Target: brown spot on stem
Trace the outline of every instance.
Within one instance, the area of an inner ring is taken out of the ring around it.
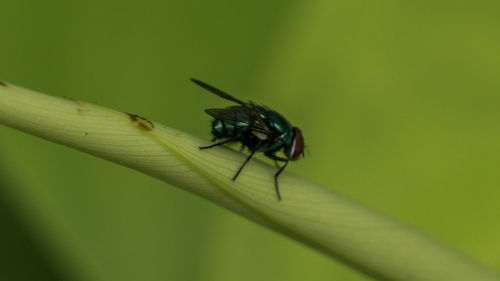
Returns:
[[[137,127],[143,130],[149,131],[153,129],[154,127],[154,123],[145,118],[138,115],[127,113],[126,113],[129,117],[132,122],[137,123]]]
[[[82,105],[81,102],[73,98],[67,97],[62,97],[67,100],[75,103],[81,106]]]
[[[88,132],[84,132],[84,133],[87,137],[88,133]]]
[[[4,87],[7,87],[7,84],[5,82],[1,81],[0,80],[0,85]]]

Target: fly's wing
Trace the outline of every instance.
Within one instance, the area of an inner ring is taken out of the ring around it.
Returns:
[[[245,107],[235,106],[225,108],[215,108],[205,109],[205,112],[216,119],[220,120],[235,126],[244,127],[249,127],[250,125],[251,114]]]
[[[191,78],[190,80],[201,87],[223,98],[234,102],[243,105],[247,104],[246,103],[226,93],[225,92],[197,79]]]
[[[260,139],[264,140],[272,132],[267,126],[263,120],[251,107],[245,106],[231,106],[223,109],[215,108],[205,110],[206,113],[217,119],[239,127],[245,127],[249,129]]]

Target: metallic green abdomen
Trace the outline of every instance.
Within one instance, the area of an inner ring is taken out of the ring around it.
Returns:
[[[211,130],[212,136],[213,134],[215,138],[231,138],[238,137],[240,133],[244,131],[247,126],[243,127],[243,128],[239,126],[235,125],[216,119],[214,119],[212,123],[212,132]]]

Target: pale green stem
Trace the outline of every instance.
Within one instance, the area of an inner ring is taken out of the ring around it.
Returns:
[[[496,274],[456,252],[396,221],[350,200],[331,190],[285,172],[280,177],[280,188],[283,200],[278,202],[272,181],[276,169],[259,161],[251,161],[235,182],[230,179],[244,159],[244,155],[222,147],[200,151],[199,146],[208,144],[208,142],[133,114],[124,113],[68,98],[50,96],[0,82],[0,123],[43,138],[74,148],[137,170],[204,197],[230,210],[315,248],[352,266],[356,269],[380,280],[470,280],[500,280]]]

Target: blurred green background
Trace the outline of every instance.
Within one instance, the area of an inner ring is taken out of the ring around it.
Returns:
[[[208,1],[36,1],[0,0],[0,79],[48,94],[67,96],[140,115],[209,140],[209,117],[202,110],[208,107],[229,106],[227,102],[205,92],[188,81],[191,76],[204,80],[239,97],[263,103],[282,113],[303,131],[308,149],[306,158],[290,165],[287,170],[322,184],[407,223],[491,267],[500,270],[500,162],[500,1],[232,1],[228,0]],[[252,223],[202,199],[137,172],[2,126],[0,130],[0,280],[17,280],[366,280],[370,279],[298,243]]]

